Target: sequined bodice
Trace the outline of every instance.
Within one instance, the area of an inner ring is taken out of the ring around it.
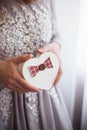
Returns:
[[[33,53],[36,49],[45,45],[49,43],[51,39],[52,35],[52,26],[49,13],[49,10],[46,6],[45,9],[42,5],[38,5],[39,8],[38,8],[33,5],[31,5],[29,9],[22,5],[20,5],[21,11],[18,10],[17,7],[12,6],[12,11],[14,15],[12,16],[8,11],[6,8],[2,7],[2,10],[6,18],[6,23],[1,26],[0,27],[0,59],[4,59],[9,57],[21,55],[29,53]],[[30,8],[31,10],[32,8],[33,12],[31,13],[30,13]]]

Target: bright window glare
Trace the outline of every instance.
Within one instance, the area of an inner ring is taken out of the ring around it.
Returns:
[[[81,0],[80,3],[80,13],[79,28],[78,38],[77,53],[77,68],[81,71],[82,71],[86,72],[87,64],[87,0]]]

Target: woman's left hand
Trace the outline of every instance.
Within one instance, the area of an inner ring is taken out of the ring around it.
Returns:
[[[50,43],[50,44],[43,47],[37,50],[37,52],[41,54],[45,52],[52,52],[57,56],[59,63],[59,68],[57,76],[54,82],[54,86],[56,86],[60,79],[62,74],[62,69],[61,62],[60,53],[61,49],[60,44],[59,44],[56,42],[52,43]]]

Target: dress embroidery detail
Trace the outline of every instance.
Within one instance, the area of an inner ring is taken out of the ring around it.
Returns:
[[[1,90],[0,93],[0,115],[2,119],[4,127],[5,125],[6,127],[11,111],[10,113],[10,109],[12,106],[12,94],[11,96],[12,93],[10,92],[12,91],[6,88],[5,88]]]
[[[39,9],[37,9],[34,5],[32,6],[31,7],[33,13],[28,12],[31,11],[23,5],[21,5],[21,7],[22,11],[18,10],[17,8],[13,6],[12,9],[14,15],[12,15],[8,12],[6,8],[3,7],[2,9],[7,21],[6,22],[3,26],[0,26],[0,40],[1,38],[0,46],[0,50],[1,56],[0,54],[0,59],[4,58],[2,57],[6,58],[14,56],[23,55],[23,54],[32,53],[37,49],[49,43],[51,39],[52,35],[52,25],[50,19],[50,17],[46,8],[39,5]]]
[[[59,105],[58,106],[59,108],[60,104],[60,99],[59,101],[60,96],[58,94],[53,87],[52,89],[48,91],[51,98],[54,100],[55,104]]]
[[[35,92],[30,92],[25,94],[26,100],[26,102],[33,115],[34,115],[36,119],[35,118],[37,124],[39,121],[39,109],[38,98],[38,94]]]

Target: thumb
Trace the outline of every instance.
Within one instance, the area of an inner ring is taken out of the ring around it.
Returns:
[[[24,62],[29,59],[33,57],[33,55],[31,54],[27,54],[29,55],[25,55],[13,58],[10,60],[16,64],[18,64],[22,62]]]

